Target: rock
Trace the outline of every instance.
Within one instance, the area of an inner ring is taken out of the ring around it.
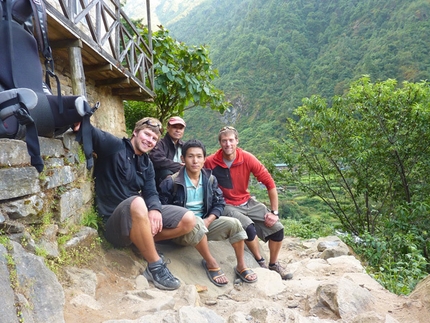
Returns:
[[[182,323],[194,322],[205,323],[225,323],[226,320],[213,311],[209,309],[200,307],[184,306],[179,311],[179,322]]]
[[[8,268],[8,253],[5,247],[0,244],[0,290],[2,295],[1,299],[0,314],[0,321],[5,323],[8,322],[13,323],[18,322],[18,318],[16,313],[15,302],[15,296],[14,291],[11,287],[11,273]]]
[[[324,240],[319,239],[320,242],[318,243],[317,248],[318,251],[322,252],[321,256],[319,256],[323,259],[327,259],[341,256],[349,254],[349,250],[348,246],[344,243],[337,237],[329,236],[331,237],[327,237],[323,238]]]
[[[430,311],[430,275],[424,279],[420,282],[417,285],[414,290],[410,295],[410,298],[416,300],[421,300],[422,303],[426,309],[426,310]]]
[[[14,262],[19,285],[17,288],[25,298],[29,304],[31,304],[33,319],[34,323],[44,323],[48,322],[57,323],[64,323],[64,317],[63,310],[65,302],[65,297],[63,289],[54,273],[46,267],[42,258],[29,253],[24,250],[20,244],[10,240],[12,247],[11,254]]]
[[[371,305],[375,300],[372,295],[367,289],[356,284],[345,276],[340,279],[338,284],[337,295],[336,294],[337,303],[339,314],[341,318],[347,321],[352,319],[361,313],[369,311],[373,308]]]
[[[148,289],[149,287],[149,283],[147,279],[142,275],[138,275],[136,278],[136,288],[137,290],[144,289]]]
[[[58,225],[54,224],[50,224],[44,230],[42,235],[37,243],[38,248],[39,248],[45,251],[48,258],[56,258],[60,255],[59,254],[57,239]]]
[[[0,221],[0,231],[5,232],[9,234],[23,233],[25,229],[25,226],[22,224],[16,221],[10,220],[3,220],[5,221]]]
[[[71,267],[64,269],[71,288],[75,290],[93,297],[95,296],[97,285],[97,275],[91,270]]]
[[[82,307],[86,307],[93,310],[103,310],[103,309],[102,305],[95,300],[92,296],[85,294],[78,294],[77,296],[72,299],[71,298],[70,304],[71,304],[77,307],[79,306]]]
[[[89,246],[90,244],[98,234],[97,230],[94,229],[89,227],[82,227],[70,240],[66,242],[65,247],[67,249],[73,248],[79,246]]]
[[[29,218],[34,217],[42,211],[45,204],[44,199],[45,195],[42,191],[38,194],[29,196],[25,196],[21,199],[13,199],[5,202],[1,204],[0,209],[7,215],[9,219],[13,220],[24,219],[28,220]],[[31,220],[28,221],[31,222]]]
[[[164,291],[156,288],[141,275],[146,265],[145,261],[128,248],[99,250],[102,257],[90,263],[88,268],[65,267],[62,289],[53,273],[45,267],[41,258],[25,251],[18,243],[11,241],[11,251],[0,245],[0,288],[4,291],[0,311],[0,323],[15,323],[22,319],[31,323],[47,322],[88,323],[100,322],[109,323],[140,323],[144,322],[183,323],[194,322],[225,323],[314,323],[426,323],[430,313],[428,306],[428,279],[422,281],[410,297],[398,296],[387,291],[366,273],[358,260],[349,255],[325,259],[320,258],[321,241],[325,242],[323,252],[333,246],[329,238],[301,242],[296,238],[285,238],[279,261],[295,273],[292,280],[284,281],[275,272],[260,268],[251,255],[245,251],[247,265],[257,273],[259,279],[255,284],[235,283],[234,267],[236,263],[234,252],[228,242],[210,242],[210,250],[230,280],[226,287],[217,287],[209,281],[201,264],[201,256],[194,248],[159,243],[156,247],[168,264],[169,269],[181,280],[181,287],[174,291]],[[10,287],[11,276],[7,261],[12,258],[14,262],[20,287],[14,289]],[[260,243],[263,256],[268,254],[267,244]],[[14,307],[17,299],[20,308]],[[338,244],[337,239],[333,239],[334,246]],[[308,256],[303,256],[304,247]]]
[[[369,312],[363,313],[362,314],[358,314],[351,322],[352,323],[399,323],[399,322],[387,314],[386,316],[381,315],[373,311]]]

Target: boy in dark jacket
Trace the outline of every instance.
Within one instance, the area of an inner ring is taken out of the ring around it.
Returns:
[[[226,285],[228,281],[224,273],[220,268],[216,260],[209,251],[208,240],[229,240],[235,252],[237,260],[236,273],[244,282],[253,283],[257,281],[257,276],[252,270],[246,267],[244,256],[244,240],[248,237],[238,220],[230,217],[220,217],[223,211],[225,203],[222,193],[218,186],[216,179],[209,170],[203,169],[206,153],[204,145],[199,140],[189,140],[182,146],[182,161],[185,165],[174,175],[165,179],[160,186],[160,199],[163,204],[171,204],[187,208],[193,212],[196,218],[196,225],[191,232],[180,237],[173,239],[174,242],[183,245],[193,245],[203,257],[202,264],[209,278],[215,285],[220,286]]]

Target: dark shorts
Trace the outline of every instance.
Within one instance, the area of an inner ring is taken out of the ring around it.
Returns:
[[[140,196],[133,196],[120,203],[106,222],[104,235],[107,240],[116,247],[123,247],[131,245],[132,243],[129,237],[132,224],[130,209],[131,204],[134,199]],[[169,205],[163,205],[162,208],[163,228],[176,228],[184,215],[188,210],[179,206]]]

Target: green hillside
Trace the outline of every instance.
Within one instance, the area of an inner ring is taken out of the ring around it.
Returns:
[[[219,128],[227,124],[235,126],[241,133],[241,146],[261,156],[270,150],[268,141],[288,138],[283,123],[291,111],[301,104],[301,99],[317,93],[330,98],[335,94],[342,94],[352,81],[364,74],[369,74],[372,80],[394,78],[400,81],[407,80],[413,82],[430,78],[430,46],[428,37],[430,29],[430,2],[426,0],[405,1],[397,0],[240,0],[233,1],[221,0],[207,0],[193,9],[185,18],[171,24],[163,23],[170,31],[172,36],[190,45],[208,44],[214,64],[220,73],[219,86],[233,103],[233,109],[222,116],[208,109],[196,109],[187,112],[185,116],[189,125],[185,136],[203,139],[210,151],[217,148],[216,136]]]

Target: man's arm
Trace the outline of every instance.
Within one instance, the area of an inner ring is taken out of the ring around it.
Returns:
[[[150,222],[151,228],[152,236],[154,236],[163,230],[163,221],[161,212],[158,210],[151,210],[149,211],[148,212],[148,217]]]
[[[268,195],[270,202],[271,208],[269,209],[278,211],[278,195],[276,187],[268,190]]]
[[[268,191],[269,201],[270,199],[271,210],[278,211],[278,196],[276,186],[275,188],[269,189]],[[272,213],[273,212],[267,212],[265,216],[265,224],[267,227],[271,227],[279,220],[279,216]]]
[[[212,193],[212,202],[211,209],[210,209],[208,214],[213,215],[217,218],[220,217],[223,211],[226,204],[226,203],[223,196],[222,190],[219,188],[217,180],[215,176],[213,175],[212,174],[208,181],[208,185],[212,185],[211,189]]]
[[[203,220],[205,224],[206,228],[208,228],[213,221],[217,219],[217,218],[214,214],[210,214],[210,215],[204,218]]]
[[[145,183],[143,187],[141,187],[141,195],[145,201],[147,206],[148,210],[156,210],[161,211],[162,207],[156,187],[155,180],[155,171],[150,160],[148,166],[143,175]]]

